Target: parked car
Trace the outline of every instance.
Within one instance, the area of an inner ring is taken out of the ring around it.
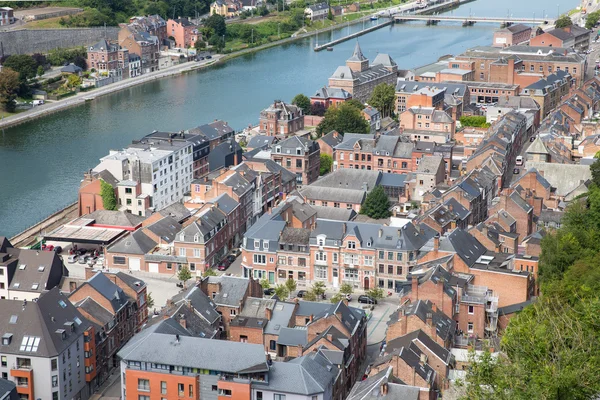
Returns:
[[[351,294],[347,294],[345,297],[347,301],[350,301],[348,302],[352,301],[352,298]]]
[[[513,174],[515,174],[515,175],[520,173],[520,172],[519,168],[514,168],[513,170]]]
[[[222,263],[218,265],[217,269],[220,271],[225,271],[228,267],[230,265],[224,264],[226,263]]]
[[[86,254],[88,250],[84,248],[78,248],[77,251],[80,255],[85,255],[85,252]]]
[[[518,166],[522,166],[523,164],[523,157],[521,156],[517,156],[516,159],[516,165]]]
[[[87,257],[87,265],[91,267],[95,265],[96,263],[97,257]]]
[[[207,59],[212,59],[212,56],[211,55],[207,55],[206,58]]]
[[[306,290],[299,290],[297,294],[298,299],[299,298],[303,298],[305,296],[306,292]]]
[[[275,289],[273,288],[267,288],[269,289],[264,289],[263,292],[265,296],[270,296],[274,295],[275,291]]]
[[[535,136],[533,136],[528,140],[531,142],[533,142],[535,140]]]
[[[377,304],[377,300],[367,295],[360,295],[358,298],[358,302],[360,303],[367,304]]]
[[[234,254],[229,254],[231,255],[228,255],[226,259],[231,263],[232,263],[236,260],[236,256],[232,255]]]
[[[60,254],[62,251],[62,247],[60,246],[55,246],[54,249],[55,253]]]
[[[78,258],[78,263],[84,265],[86,264],[88,260],[88,256],[82,255],[81,254]]]
[[[101,266],[104,264],[104,257],[102,256],[97,258],[95,264]]]
[[[53,251],[54,249],[54,245],[50,245],[52,244],[48,245],[47,245],[43,247],[43,250],[48,251]]]
[[[75,254],[71,254],[70,256],[69,254],[68,260],[67,258],[69,264],[70,263],[75,263],[77,261],[78,257],[79,256]]]

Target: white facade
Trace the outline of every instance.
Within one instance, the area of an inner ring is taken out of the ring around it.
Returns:
[[[141,183],[141,195],[151,196],[150,207],[159,210],[183,198],[183,195],[188,189],[193,177],[193,167],[192,144],[185,142],[169,143],[150,144],[145,143],[133,145],[121,151],[111,151],[109,155],[102,158],[100,164],[93,169],[98,172],[106,169],[120,181],[127,180]]]

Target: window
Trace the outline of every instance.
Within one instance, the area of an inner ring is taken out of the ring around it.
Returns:
[[[394,266],[392,265],[388,265],[388,274],[391,274],[389,275],[393,274],[394,270]]]
[[[385,266],[383,264],[379,264],[378,267],[379,273],[383,274],[385,270]]]
[[[189,385],[189,397],[193,397],[193,385]]]
[[[327,254],[323,252],[318,252],[316,253],[315,254],[315,260],[318,261],[327,261]]]
[[[58,377],[57,375],[53,375],[52,378],[52,386],[53,388],[58,387]]]
[[[182,383],[178,383],[178,390],[179,396],[183,396],[184,395],[185,385]]]
[[[340,203],[336,202],[334,202],[334,208],[340,208]]]
[[[396,269],[396,274],[398,275],[402,275],[402,266],[397,266]]]
[[[5,356],[1,356],[1,366],[3,367],[7,367],[7,357]]]
[[[232,393],[233,392],[229,389],[219,389],[218,394],[220,396],[231,397]]]
[[[186,249],[184,248],[180,248],[179,251],[179,256],[181,257],[185,257],[186,255]]]
[[[269,348],[270,350],[275,351],[277,348],[277,344],[275,340],[270,340]]]
[[[472,333],[474,329],[474,324],[472,322],[468,322],[467,329],[468,333]]]
[[[356,249],[356,242],[352,241],[348,241],[347,246],[348,249]]]
[[[364,265],[367,266],[372,266],[373,264],[373,256],[366,256],[366,255],[362,258],[364,258]]]
[[[259,391],[257,391],[256,394],[256,400],[263,400],[263,392]]]
[[[322,201],[321,204],[322,202],[322,206],[327,207],[328,206],[328,202],[326,201]]]
[[[236,316],[237,313],[235,309],[230,309],[230,316]]]
[[[396,255],[396,260],[398,261],[402,261],[402,253],[400,252],[399,251]]]
[[[253,256],[253,260],[255,264],[266,264],[266,256],[261,254],[254,254]]]
[[[480,80],[484,80],[485,79],[484,74],[482,71],[480,74]]]
[[[118,256],[114,256],[113,259],[113,263],[116,264],[121,265],[125,265],[126,263],[126,258],[124,257]]]
[[[315,266],[315,277],[318,279],[327,279],[327,267],[323,266]]]
[[[358,270],[356,269],[346,268],[344,271],[344,278],[347,280],[358,280]]]
[[[138,379],[138,391],[150,391],[150,387],[149,380],[147,379]]]
[[[200,249],[194,248],[193,250],[193,254],[195,258],[199,258],[200,256]]]
[[[274,394],[274,400],[286,400],[286,395],[282,394]]]
[[[392,252],[388,252],[387,254],[387,258],[389,261],[393,261],[394,257],[394,253]]]
[[[468,307],[468,314],[474,314],[474,306],[470,305]]]
[[[335,263],[338,263],[338,253],[334,253],[332,254],[333,258],[333,262]]]
[[[139,395],[138,398],[138,400],[150,400],[150,396],[143,395]]]
[[[302,161],[301,159],[297,159],[296,162],[296,168],[302,168]]]

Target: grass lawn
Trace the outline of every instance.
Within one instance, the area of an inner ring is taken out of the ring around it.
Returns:
[[[20,112],[23,112],[21,111],[17,111],[14,113],[9,113],[3,110],[0,110],[0,119],[16,115]]]
[[[59,22],[62,17],[57,17],[55,18],[51,18],[40,20],[32,21],[25,24],[24,27],[27,29],[47,29],[64,28]]]

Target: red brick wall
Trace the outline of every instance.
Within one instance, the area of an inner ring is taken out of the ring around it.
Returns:
[[[246,336],[248,343],[259,344],[264,345],[263,330],[258,328],[252,328],[240,326],[230,326],[229,331],[229,341],[241,342],[241,336]]]

